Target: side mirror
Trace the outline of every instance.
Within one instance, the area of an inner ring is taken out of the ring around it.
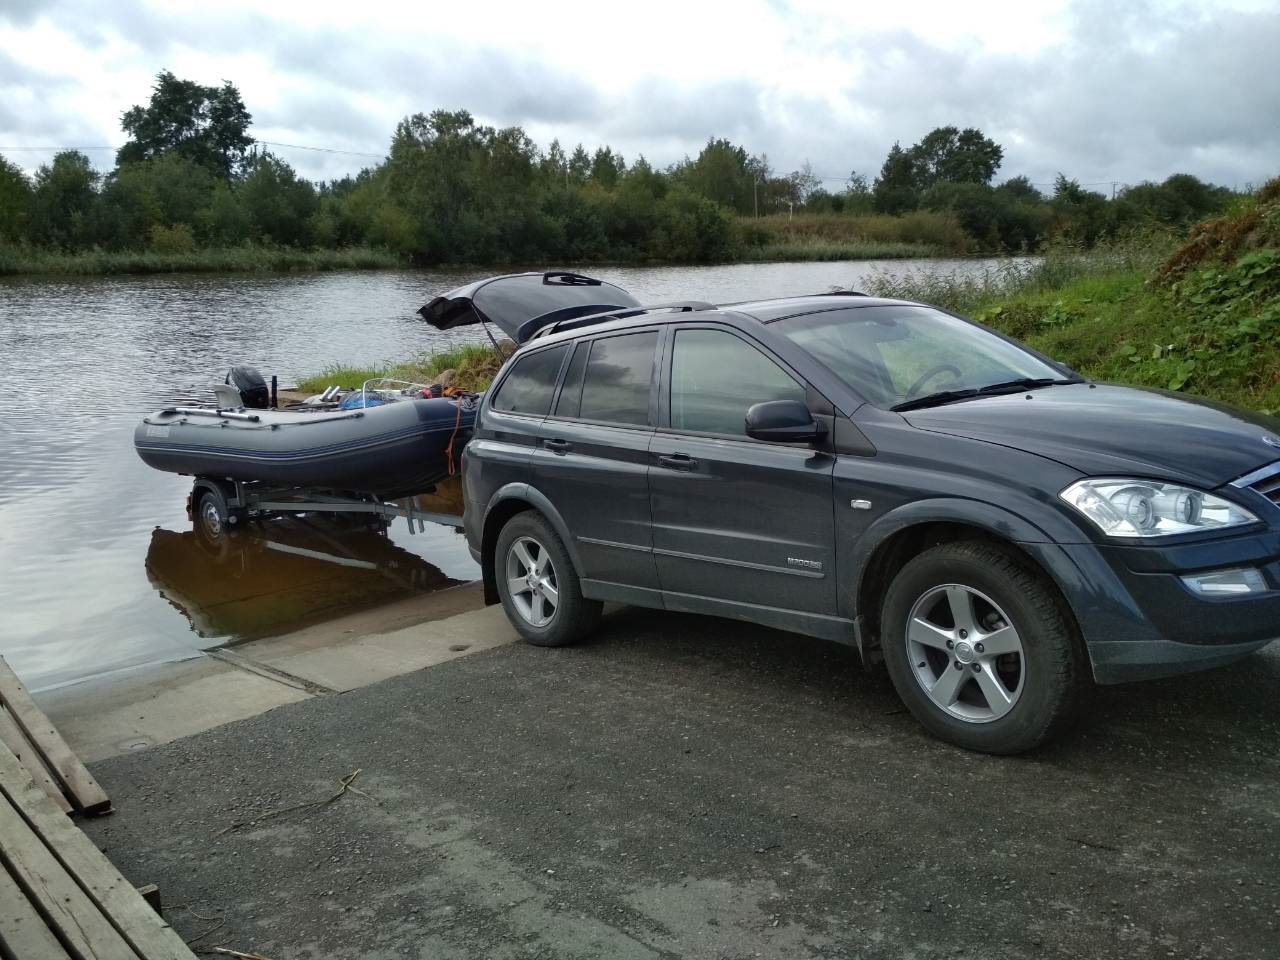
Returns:
[[[826,434],[826,427],[817,421],[804,403],[794,400],[778,400],[753,405],[747,412],[745,422],[745,433],[752,438],[766,441],[796,443],[818,440]]]

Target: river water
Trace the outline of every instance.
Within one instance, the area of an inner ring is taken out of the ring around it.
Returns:
[[[263,524],[214,552],[195,536],[184,510],[190,479],[149,470],[132,450],[132,432],[140,417],[173,399],[206,391],[234,363],[248,363],[286,383],[335,361],[357,364],[409,357],[483,335],[474,329],[441,334],[424,325],[414,311],[431,296],[487,274],[419,271],[264,276],[216,275],[0,281],[0,391],[6,399],[0,419],[0,653],[31,687],[44,688],[142,664],[190,656],[202,649],[269,634],[474,579],[479,573],[458,533],[440,526],[412,535],[400,520],[384,536],[315,518]],[[984,261],[915,260],[644,268],[594,268],[589,272],[629,289],[642,302],[694,299],[722,302],[820,292],[836,286],[857,288],[870,273],[981,270]]]

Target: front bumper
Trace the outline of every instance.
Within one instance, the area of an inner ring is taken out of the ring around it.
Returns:
[[[1077,579],[1064,583],[1059,579],[1082,629],[1097,682],[1105,684],[1162,677],[1228,664],[1280,638],[1280,531],[1266,531],[1191,544],[1126,546],[1075,544],[1058,547],[1070,560]],[[1252,567],[1262,571],[1266,592],[1216,598],[1197,595],[1181,580],[1187,574],[1234,567]]]

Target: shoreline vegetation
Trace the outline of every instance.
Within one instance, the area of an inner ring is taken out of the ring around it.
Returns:
[[[162,70],[148,100],[120,116],[125,139],[110,170],[99,170],[81,150],[63,149],[31,173],[0,155],[0,276],[239,271],[294,271],[462,265],[502,269],[517,264],[693,264],[1023,254],[1062,240],[1088,247],[1154,228],[1176,230],[1223,211],[1246,195],[1181,172],[1156,182],[1113,185],[1110,197],[1062,174],[1041,183],[1020,174],[997,180],[1004,148],[976,128],[936,127],[910,146],[892,144],[877,175],[838,167],[817,175],[807,161],[788,173],[773,168],[767,156],[711,135],[696,154],[658,167],[641,155],[627,159],[609,146],[538,144],[520,127],[498,128],[480,123],[465,109],[413,113],[396,124],[384,157],[353,175],[313,183],[251,136],[252,117],[233,83],[207,87]]]
[[[1048,245],[1039,261],[1029,266],[1010,260],[976,273],[926,273],[876,276],[864,287],[868,294],[930,303],[964,314],[1022,341],[1092,379],[1187,392],[1273,415],[1280,414],[1280,177],[1237,204],[1226,215],[1197,223],[1181,238],[1166,230],[1086,247],[1066,242]],[[474,344],[369,368],[335,365],[301,381],[298,388],[316,392],[333,383],[356,387],[366,379],[381,376],[431,383],[446,370],[453,370],[453,383],[473,391],[485,388],[503,361],[490,345]]]
[[[174,252],[151,250],[114,251],[98,249],[64,252],[0,243],[0,278],[143,275],[182,273],[273,273],[426,269],[406,256],[384,247],[297,248],[255,244],[204,248]],[[991,256],[960,249],[942,249],[931,244],[893,241],[825,239],[815,235],[742,249],[739,255],[720,263],[821,262],[979,256]],[[608,259],[579,261],[577,265],[604,266],[642,266],[687,265],[692,261],[648,258],[625,260]],[[512,263],[460,263],[440,262],[429,267],[503,271],[524,269]]]

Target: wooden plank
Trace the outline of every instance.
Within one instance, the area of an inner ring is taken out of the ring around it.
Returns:
[[[195,960],[195,956],[176,933],[148,904],[73,821],[59,813],[32,781],[9,751],[0,745],[0,792],[8,801],[0,806],[20,811],[23,822],[30,825],[66,872],[74,876],[82,891],[124,936],[139,956],[151,960]],[[7,836],[0,827],[0,837]]]
[[[89,814],[105,812],[110,809],[110,801],[107,795],[34,702],[26,689],[1,656],[0,658],[0,699],[26,736],[41,752],[45,761],[77,809]]]
[[[77,960],[139,960],[134,951],[11,803],[7,801],[0,803],[0,837],[4,838],[0,856],[15,880]],[[71,822],[51,805],[41,792],[38,797],[49,813],[64,825],[73,829]],[[34,791],[39,791],[19,766],[18,771]]]
[[[56,782],[43,762],[39,752],[26,738],[13,720],[7,710],[0,708],[0,740],[14,753],[37,784],[64,813],[71,813],[72,806],[62,792],[61,786]]]
[[[0,867],[0,955],[13,960],[27,960],[34,957],[43,960],[70,960],[69,955],[8,872]]]

